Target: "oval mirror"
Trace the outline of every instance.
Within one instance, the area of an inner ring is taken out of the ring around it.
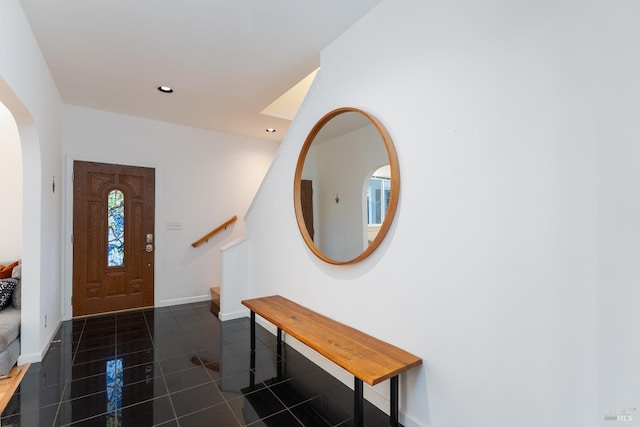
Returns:
[[[326,262],[333,264],[350,264],[363,260],[379,246],[390,228],[398,203],[400,187],[400,177],[397,155],[390,136],[380,122],[370,114],[356,108],[346,107],[331,111],[319,120],[309,133],[299,155],[294,181],[294,201],[297,223],[304,240],[313,253]]]

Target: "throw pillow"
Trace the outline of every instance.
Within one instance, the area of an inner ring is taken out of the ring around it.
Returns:
[[[1,310],[7,307],[11,301],[11,297],[14,290],[18,283],[18,279],[9,278],[5,279],[0,279],[0,310]]]
[[[14,267],[12,273],[11,278],[14,278],[21,279],[21,270],[22,266],[20,263],[18,266]]]
[[[20,279],[17,279],[18,283],[15,288],[12,294],[11,298],[11,302],[15,309],[21,309],[21,286]]]
[[[10,278],[14,267],[18,266],[19,262],[17,261],[7,266],[0,266],[0,279]]]
[[[22,266],[20,263],[18,266],[14,267],[11,278],[18,280],[18,283],[13,292],[11,297],[13,306],[17,309],[21,309],[21,270]]]

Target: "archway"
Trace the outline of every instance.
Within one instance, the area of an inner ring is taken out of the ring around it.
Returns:
[[[12,115],[18,132],[22,158],[22,230],[21,234],[22,244],[22,284],[21,331],[21,349],[18,364],[41,361],[42,355],[40,344],[40,311],[41,303],[40,299],[41,267],[41,175],[41,162],[39,138],[32,115],[6,82],[0,76],[0,101]]]
[[[22,182],[23,170],[20,139],[16,122],[11,113],[4,104],[0,101],[0,182],[2,182],[2,209],[0,209],[0,234],[2,238],[0,242],[0,262],[7,262],[22,259],[22,220],[23,216],[22,205]]]

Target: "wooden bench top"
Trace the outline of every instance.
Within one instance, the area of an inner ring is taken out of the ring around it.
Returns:
[[[392,345],[308,309],[279,295],[264,297],[241,301],[243,305],[338,365],[368,384],[374,385],[393,377],[423,362],[420,358]]]

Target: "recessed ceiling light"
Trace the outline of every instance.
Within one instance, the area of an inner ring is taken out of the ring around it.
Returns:
[[[167,86],[159,86],[157,89],[162,92],[165,93],[173,93],[173,89],[171,87]]]
[[[271,133],[277,132],[276,131],[276,129],[272,128],[268,128],[267,127],[266,132]]]

